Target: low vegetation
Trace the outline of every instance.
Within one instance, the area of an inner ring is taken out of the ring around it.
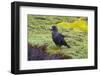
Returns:
[[[39,49],[39,46],[47,45],[49,45],[45,47],[47,48],[45,51],[48,56],[58,55],[64,58],[69,57],[69,59],[78,59],[87,58],[88,56],[88,42],[87,44],[88,40],[87,41],[88,30],[87,17],[80,17],[64,16],[49,16],[33,15],[28,15],[28,44],[30,44],[33,48],[37,48],[33,46],[37,46]],[[59,32],[61,32],[64,36],[65,34],[65,39],[67,43],[72,47],[70,48],[68,48],[64,46],[60,47],[62,48],[60,50],[59,47],[56,46],[52,40],[51,32],[50,29],[52,25],[56,25],[58,28]]]

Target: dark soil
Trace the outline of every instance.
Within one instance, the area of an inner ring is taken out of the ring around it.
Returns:
[[[70,56],[64,56],[61,54],[56,54],[50,55],[46,52],[47,48],[47,45],[45,44],[41,46],[36,45],[32,46],[31,44],[28,44],[28,59],[29,61],[34,60],[51,60],[64,59],[72,59],[72,57]]]

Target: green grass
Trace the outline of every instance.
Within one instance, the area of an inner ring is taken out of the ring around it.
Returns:
[[[67,21],[71,22],[76,20],[79,18],[75,17],[71,17],[59,16],[40,16],[28,15],[28,43],[32,44],[33,45],[41,45],[48,44],[47,50],[46,52],[51,55],[54,54],[62,53],[61,54],[66,56],[70,56],[74,59],[76,59],[87,58],[88,56],[88,51],[87,34],[86,32],[71,30],[73,29],[66,29],[62,30],[62,28],[59,28],[59,32],[63,33],[66,37],[65,36],[65,40],[71,47],[72,48],[62,47],[60,50],[59,47],[56,46],[52,40],[51,31],[49,29],[52,25],[57,24],[59,22],[63,21]]]

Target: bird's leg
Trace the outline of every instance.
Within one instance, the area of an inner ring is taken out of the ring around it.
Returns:
[[[61,52],[61,46],[57,46],[58,50],[58,52]]]
[[[59,50],[61,51],[61,46],[59,46]]]
[[[61,48],[60,46],[60,50],[61,52]]]

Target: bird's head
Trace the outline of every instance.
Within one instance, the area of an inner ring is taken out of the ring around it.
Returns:
[[[57,27],[53,25],[51,28],[51,31],[53,31],[57,32],[58,31]]]

